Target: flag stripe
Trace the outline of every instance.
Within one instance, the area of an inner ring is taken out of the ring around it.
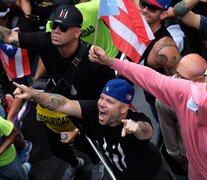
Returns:
[[[136,49],[137,53],[142,54],[146,48],[146,45],[143,43],[139,43],[139,42],[138,38],[134,32],[129,29],[129,28],[118,21],[112,16],[109,17],[109,18],[111,26],[111,30],[118,35],[121,34],[123,35],[121,37],[132,46]],[[115,25],[117,26],[114,26]]]
[[[119,47],[120,51],[127,55],[127,54],[131,54],[127,56],[129,57],[136,63],[138,63],[141,56],[140,57],[140,53],[137,53],[137,51],[133,46],[132,47],[130,43],[129,45],[129,42],[124,40],[122,37],[113,32],[112,32],[111,36],[115,38],[113,39],[116,39],[115,44],[115,46],[119,45]]]
[[[144,52],[147,46],[154,37],[154,36],[149,26],[146,21],[138,10],[134,3],[130,0],[117,0],[117,4],[119,8],[120,14],[118,15],[112,15],[104,16],[101,18],[105,21],[109,28],[114,44],[120,51],[124,53],[135,62],[137,63]]]
[[[127,5],[128,9],[128,12],[129,16],[128,16],[131,20],[136,33],[136,34],[140,34],[139,35],[140,42],[148,42],[150,38],[148,35],[147,31],[146,30],[146,25],[144,25],[142,16],[140,12],[139,12],[137,7],[136,6],[132,6],[132,2],[131,4],[130,1],[124,1],[126,7]]]
[[[146,21],[142,15],[139,11],[137,7],[131,2],[133,1],[127,0],[117,0],[119,5],[120,12],[124,12],[127,14],[120,14],[119,18],[124,19],[128,19],[127,24],[124,25],[128,26],[131,24],[132,28],[133,26],[132,30],[135,30],[136,34],[139,35],[139,39],[141,39],[140,43],[141,42],[147,42],[150,40],[154,39],[154,35],[151,30],[151,29]],[[116,15],[115,17],[117,17]],[[132,23],[129,23],[130,22]]]
[[[21,49],[22,59],[21,57],[22,61],[22,63],[23,67],[22,65],[23,70],[24,74],[23,72],[22,76],[30,75],[31,73],[30,64],[28,55],[28,51],[25,49]]]
[[[153,37],[148,36],[148,35],[147,31],[145,30],[144,26],[140,26],[139,29],[143,29],[139,31],[139,34],[143,34],[145,35],[144,39],[143,36],[139,36],[138,38],[137,34],[138,33],[134,31],[134,27],[132,21],[130,24],[131,19],[130,18],[126,12],[120,9],[120,16],[111,16],[104,17],[103,18],[103,19],[108,22],[107,23],[107,25],[109,25],[113,26],[114,25],[110,23],[118,23],[115,25],[118,26],[116,25],[121,26],[123,26],[116,29],[118,30],[114,29],[118,32],[119,30],[121,35],[122,34],[123,36],[123,31],[125,31],[125,28],[129,29],[129,32],[127,33],[133,33],[133,36],[136,36],[136,38],[138,41],[139,42],[149,42],[149,38],[153,39],[154,37],[153,33],[152,36]],[[117,21],[115,20],[112,21],[110,20],[110,22],[106,19],[108,19],[108,17],[111,19],[111,18],[113,18],[117,19]],[[142,24],[143,24],[142,20],[137,23]],[[124,27],[124,30],[120,29]],[[149,34],[150,36],[152,34],[150,33],[151,34]],[[119,24],[121,23],[122,25]],[[151,29],[150,30],[151,33]]]
[[[11,79],[14,79],[22,77],[28,75],[32,74],[31,73],[29,61],[27,50],[18,48],[15,56],[13,57],[15,58],[9,58],[9,56],[2,50],[0,50],[0,57],[3,65],[8,77]]]
[[[132,32],[133,31],[133,27],[134,28],[132,23],[131,20],[126,12],[121,9],[120,10],[120,16],[116,15],[118,16],[107,16],[109,17],[113,17],[117,19],[117,21],[121,21],[119,22],[121,23],[128,27],[128,30],[129,28]]]
[[[14,76],[14,72],[9,69],[9,57],[3,52],[5,51],[0,50],[2,52],[0,54],[2,63],[4,67],[4,69],[7,74],[7,75],[10,79],[14,79],[15,75]]]
[[[22,62],[23,64],[22,59],[21,49],[19,48],[18,48],[15,56],[18,56],[19,58],[15,60],[17,61],[13,60],[16,62],[15,67],[12,68],[15,68],[16,72],[16,75],[17,77],[22,76],[24,71],[23,70]]]
[[[120,51],[124,53],[128,56],[135,62],[137,63],[141,57],[140,55],[141,53],[142,55],[146,48],[146,44],[142,43],[139,43],[139,41],[137,35],[130,29],[119,21],[114,17],[112,16],[107,16],[109,17],[104,17],[105,22],[109,25],[110,25],[110,31],[114,44]],[[134,49],[130,51],[130,48]],[[121,36],[121,38],[119,34],[123,35]],[[130,46],[132,47],[129,47]]]

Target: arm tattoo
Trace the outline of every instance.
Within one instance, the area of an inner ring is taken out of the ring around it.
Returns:
[[[170,61],[174,64],[177,64],[179,62],[179,58],[178,58],[174,56],[175,57],[172,57]]]
[[[181,1],[175,5],[173,9],[173,11],[176,16],[181,18],[185,16],[190,10],[190,8],[185,7],[185,2]]]
[[[145,122],[141,122],[140,120],[139,125],[139,126],[141,134],[145,134],[148,133],[148,128]]]
[[[134,134],[137,138],[141,140],[142,139],[148,139],[149,137],[148,138],[149,134],[148,136],[149,132],[149,128],[147,124],[147,123],[140,121],[137,122],[139,127],[137,132],[134,133]]]
[[[164,43],[160,44],[162,43],[159,43],[156,49],[157,53],[158,55],[159,53],[162,49],[170,46],[175,48],[178,49],[175,43],[173,42],[175,41],[172,41],[171,37],[169,38],[167,38]]]
[[[54,94],[50,94],[49,97],[50,95],[50,99],[48,101],[47,105],[45,105],[45,109],[46,108],[53,111],[54,110],[56,110],[60,104],[60,100],[59,99],[60,95]]]

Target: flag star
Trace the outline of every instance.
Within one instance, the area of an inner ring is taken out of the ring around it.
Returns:
[[[115,149],[115,145],[113,145],[112,148]]]
[[[13,46],[11,45],[5,45],[7,46],[7,50],[12,49],[13,49]]]

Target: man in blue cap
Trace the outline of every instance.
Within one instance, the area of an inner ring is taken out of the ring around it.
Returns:
[[[130,107],[134,94],[134,89],[127,81],[120,79],[114,79],[107,82],[103,89],[98,101],[94,100],[71,100],[59,95],[39,92],[25,86],[14,83],[17,87],[14,94],[17,98],[24,99],[32,99],[38,102],[40,105],[49,109],[67,114],[72,118],[79,118],[81,124],[86,134],[93,140],[97,142],[108,163],[111,167],[117,179],[122,180],[130,179],[131,180],[143,179],[148,180],[159,180],[161,179],[166,180],[175,179],[171,171],[155,145],[150,142],[150,139],[153,133],[152,125],[150,119],[143,114],[133,111]]]
[[[3,35],[0,41],[9,44],[21,47],[36,52],[41,58],[47,72],[47,74],[50,78],[49,82],[44,90],[48,92],[58,93],[72,99],[98,99],[102,89],[108,80],[115,78],[115,72],[106,66],[91,63],[88,57],[90,46],[89,44],[80,40],[82,21],[83,23],[83,17],[80,11],[75,6],[69,5],[61,5],[55,10],[53,20],[51,24],[52,32],[48,33],[39,31],[28,33],[15,32],[0,25],[0,31]],[[45,124],[46,124],[46,130],[48,139],[53,155],[65,161],[70,165],[66,170],[63,178],[68,179],[73,179],[77,171],[82,167],[84,163],[83,159],[76,157],[73,152],[70,146],[65,146],[60,140],[60,132],[70,131],[74,138],[78,133],[76,127],[80,128],[77,123],[74,125],[68,115],[53,112],[49,112],[37,105],[36,107],[37,111],[37,118]],[[93,166],[92,177],[96,180],[102,176],[104,167],[103,166],[96,155],[92,150],[85,138],[80,135],[79,137],[82,137],[79,148],[89,156]],[[13,115],[18,111],[17,107]],[[82,141],[86,142],[84,147]]]

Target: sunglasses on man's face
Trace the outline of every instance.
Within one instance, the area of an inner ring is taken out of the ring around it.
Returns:
[[[140,0],[139,2],[139,6],[143,9],[145,9],[147,6],[148,11],[152,13],[153,13],[158,10],[163,10],[163,9],[151,4],[150,4],[143,0]]]
[[[53,21],[51,24],[51,29],[55,30],[58,26],[59,27],[62,33],[63,31],[63,33],[67,32],[67,31],[69,27],[69,26],[61,22],[59,22]]]

